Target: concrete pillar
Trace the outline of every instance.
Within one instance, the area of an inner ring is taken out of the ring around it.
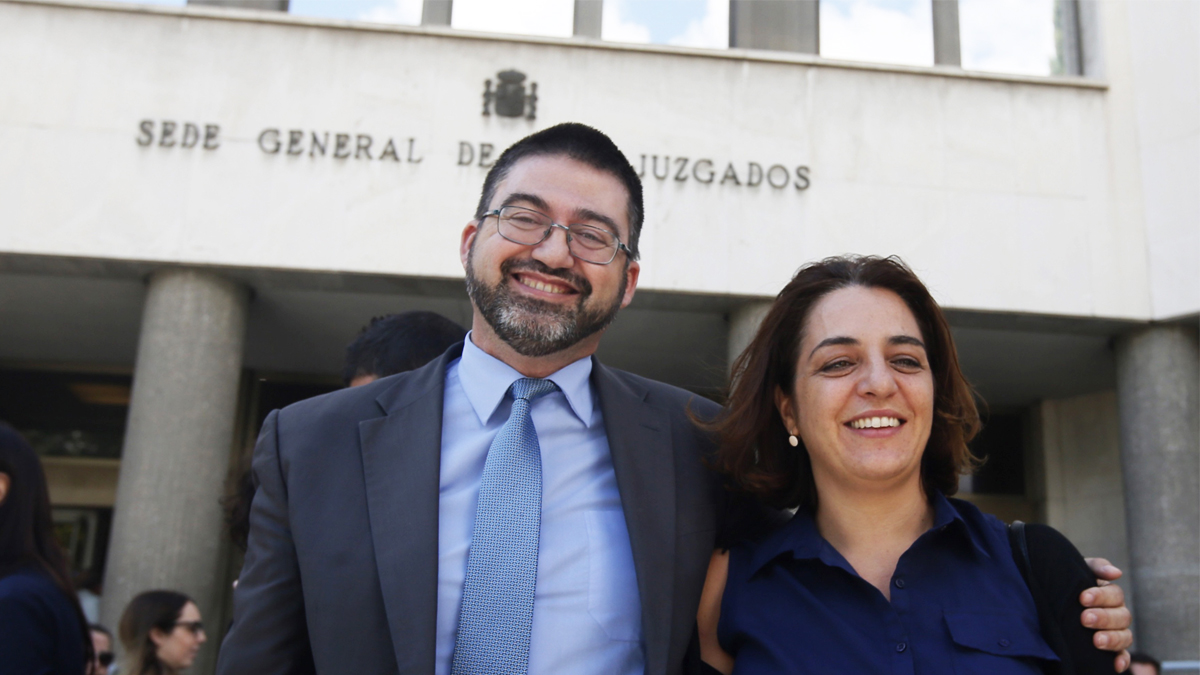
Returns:
[[[451,26],[452,8],[452,0],[423,0],[423,7],[421,25],[438,26]]]
[[[602,33],[603,0],[574,0],[574,25],[573,36],[578,37],[601,39]]]
[[[289,0],[187,0],[187,4],[192,5],[213,6],[286,12],[289,10]]]
[[[734,361],[750,343],[754,337],[761,323],[771,306],[772,302],[751,302],[736,308],[730,315],[730,324],[728,346],[727,368],[731,368]]]
[[[1200,406],[1200,353],[1195,326],[1155,325],[1120,338],[1117,343],[1117,375],[1121,449],[1132,582],[1137,599],[1135,617],[1137,648],[1166,661],[1195,660],[1200,658],[1200,508],[1200,439],[1197,419]]]
[[[249,293],[245,287],[205,271],[170,267],[156,272],[150,278],[141,327],[108,556],[101,613],[102,622],[115,629],[126,602],[140,591],[158,588],[178,590],[194,598],[206,619],[216,619],[222,593],[223,513],[219,504],[232,446]],[[222,628],[211,623],[209,638],[192,673],[210,673]]]
[[[934,64],[939,65],[961,67],[960,27],[959,23],[958,0],[932,0],[932,13],[934,48]]]
[[[730,0],[729,31],[729,47],[734,48],[745,48],[784,51],[813,54],[819,54],[819,0]]]

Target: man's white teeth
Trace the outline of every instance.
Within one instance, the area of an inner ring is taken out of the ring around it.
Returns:
[[[557,286],[551,285],[535,280],[522,277],[521,282],[525,285],[540,291],[556,294],[562,294],[567,292],[562,288]]]
[[[898,418],[890,417],[872,417],[870,418],[862,418],[851,421],[850,426],[855,429],[873,428],[896,427],[900,426],[901,422]]]

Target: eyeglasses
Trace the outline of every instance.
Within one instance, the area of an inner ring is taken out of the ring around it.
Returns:
[[[177,621],[174,626],[187,628],[194,636],[197,636],[204,632],[204,629],[202,621]]]
[[[545,241],[556,227],[566,231],[568,249],[571,255],[586,262],[602,265],[610,264],[615,258],[618,251],[623,250],[632,258],[632,251],[609,230],[599,227],[583,224],[562,225],[552,221],[549,216],[533,210],[516,206],[506,206],[488,213],[485,217],[497,217],[499,234],[507,240],[522,245],[533,246]]]
[[[110,651],[102,651],[95,654],[96,660],[100,666],[106,668],[112,664],[114,660],[114,653]]]

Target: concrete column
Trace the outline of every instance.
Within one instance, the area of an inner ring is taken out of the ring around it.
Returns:
[[[451,26],[452,8],[452,0],[423,0],[423,7],[421,25],[438,26]]]
[[[573,36],[578,37],[601,39],[602,33],[603,0],[574,0],[574,25]]]
[[[731,368],[734,361],[746,348],[750,344],[772,303],[768,302],[751,302],[735,309],[730,315],[730,324],[728,346],[727,368]]]
[[[813,54],[819,54],[819,0],[730,0],[729,31],[729,47],[734,48],[745,48],[784,51]]]
[[[188,5],[216,6],[247,9],[264,10],[286,12],[289,10],[289,0],[187,0]]]
[[[141,327],[106,570],[101,616],[103,622],[114,629],[128,600],[141,591],[159,588],[178,590],[194,598],[204,616],[215,620],[222,592],[223,513],[219,504],[232,446],[249,294],[245,287],[206,271],[172,268],[157,271],[150,278]],[[221,627],[209,623],[212,631],[193,672],[211,672]]]
[[[934,48],[934,65],[941,65],[961,67],[960,29],[958,7],[958,0],[932,0],[932,13]]]
[[[1135,620],[1137,647],[1165,661],[1195,660],[1200,658],[1200,570],[1200,438],[1197,419],[1200,406],[1200,348],[1194,326],[1156,325],[1120,338],[1117,343],[1117,375],[1121,449],[1132,582],[1136,594]]]

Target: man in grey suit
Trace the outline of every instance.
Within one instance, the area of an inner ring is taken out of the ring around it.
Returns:
[[[640,269],[636,256],[643,212],[641,183],[626,159],[607,136],[581,124],[564,124],[536,133],[506,150],[486,178],[476,215],[463,231],[460,252],[475,313],[467,340],[423,368],[295,404],[266,418],[252,465],[259,487],[253,503],[249,547],[235,596],[234,622],[221,650],[218,673],[559,673],[676,673],[683,667],[724,494],[701,460],[712,445],[688,415],[715,416],[718,406],[674,387],[605,367],[592,356],[607,325],[634,296]],[[493,462],[531,447],[541,467],[495,469]],[[521,515],[530,492],[537,498],[533,532]],[[553,382],[525,399],[522,383]],[[480,531],[505,525],[500,540]],[[509,482],[494,490],[497,471]],[[513,543],[532,540],[532,552]]]

